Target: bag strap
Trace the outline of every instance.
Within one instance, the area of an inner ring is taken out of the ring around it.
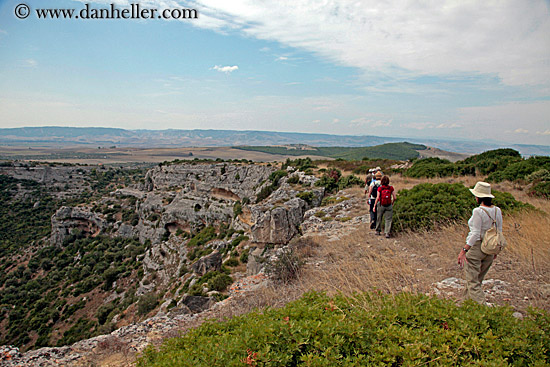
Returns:
[[[487,210],[481,206],[479,207],[488,215],[492,222],[492,227],[494,224],[495,228],[497,228],[496,217],[497,211],[496,209],[500,209],[499,210],[501,209],[495,206],[495,215],[495,219],[493,219]]]
[[[492,221],[494,223],[496,222],[495,219],[493,219],[487,210],[481,206],[479,208],[483,210],[489,217]]]

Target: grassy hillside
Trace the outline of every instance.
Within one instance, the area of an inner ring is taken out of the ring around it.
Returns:
[[[276,146],[239,146],[234,148],[251,151],[255,151],[273,154],[297,156],[307,155],[314,156],[321,156],[335,158],[339,158],[347,160],[361,160],[365,158],[370,159],[383,159],[406,160],[419,157],[417,150],[422,150],[426,148],[424,145],[403,142],[401,143],[390,143],[368,147],[308,147],[294,146],[290,147]]]
[[[352,298],[339,296],[330,298],[323,294],[310,293],[280,309],[270,309],[235,318],[221,323],[215,322],[206,323],[182,337],[168,341],[158,350],[148,348],[138,363],[139,367],[162,366],[352,366],[383,365],[387,366],[454,365],[544,365],[550,362],[550,336],[547,332],[550,325],[550,315],[536,312],[521,321],[514,318],[510,308],[488,308],[470,302],[463,307],[457,307],[453,301],[403,293],[395,297],[374,293],[358,294]]]

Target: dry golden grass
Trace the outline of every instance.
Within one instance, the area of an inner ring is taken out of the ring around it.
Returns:
[[[462,272],[457,263],[457,256],[464,243],[468,230],[466,222],[446,226],[433,231],[400,234],[397,238],[387,239],[376,236],[366,225],[356,228],[351,234],[343,236],[338,241],[329,241],[319,234],[314,240],[315,244],[314,253],[308,257],[308,264],[304,269],[297,283],[302,292],[314,290],[351,295],[357,292],[377,290],[392,294],[403,291],[434,293],[434,283],[450,277],[463,278]],[[495,295],[490,301],[502,304],[509,304],[523,311],[529,306],[550,310],[550,216],[543,211],[549,209],[548,201],[527,196],[525,192],[509,183],[494,185],[497,190],[512,193],[517,199],[529,203],[542,211],[536,212],[530,211],[504,216],[504,231],[510,247],[496,259],[486,278],[503,280],[508,283],[508,294]],[[399,189],[412,187],[428,180],[405,178],[393,175],[391,184]],[[483,178],[471,177],[430,179],[430,183],[447,182],[461,182],[470,187]],[[347,190],[346,195],[362,196],[362,189]],[[452,297],[460,300],[462,290],[457,290]]]

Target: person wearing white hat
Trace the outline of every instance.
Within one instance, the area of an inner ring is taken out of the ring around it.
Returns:
[[[476,183],[475,187],[470,190],[475,197],[477,202],[480,206],[474,209],[468,223],[470,230],[466,239],[466,243],[458,255],[458,263],[460,267],[464,267],[466,282],[466,287],[465,296],[481,304],[485,304],[485,297],[482,287],[482,282],[497,255],[487,255],[481,251],[481,243],[486,231],[491,228],[494,219],[499,230],[502,231],[502,226],[503,222],[501,209],[491,203],[494,197],[491,193],[491,188],[490,184],[481,181]]]

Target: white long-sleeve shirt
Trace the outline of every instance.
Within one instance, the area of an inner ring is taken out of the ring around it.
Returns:
[[[483,209],[480,207],[473,209],[472,215],[468,222],[470,230],[466,239],[466,245],[473,246],[478,240],[482,240],[485,233],[492,225],[492,221],[484,210],[486,210],[490,215],[496,222],[497,228],[502,232],[502,224],[503,222],[501,209],[495,206],[489,207],[484,206]]]

